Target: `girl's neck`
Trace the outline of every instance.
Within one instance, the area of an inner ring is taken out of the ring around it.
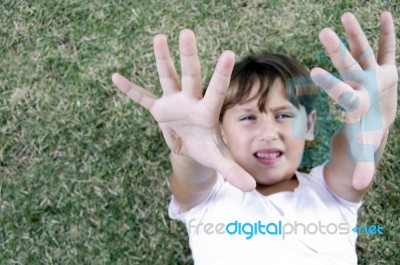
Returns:
[[[260,193],[265,196],[271,195],[279,192],[288,191],[292,192],[298,187],[299,183],[297,178],[295,174],[292,178],[283,181],[275,184],[273,185],[257,185],[256,190]]]

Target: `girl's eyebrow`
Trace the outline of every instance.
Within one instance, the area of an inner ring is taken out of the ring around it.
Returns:
[[[269,110],[273,112],[285,110],[297,110],[297,108],[290,102],[283,105],[273,106],[270,108],[268,108]],[[239,106],[238,109],[241,112],[246,112],[246,113],[250,112],[255,112],[259,111],[259,107],[257,106]]]
[[[273,111],[288,110],[297,110],[297,109],[293,104],[289,102],[290,103],[288,103],[284,105],[274,107],[270,108]]]
[[[254,104],[245,104],[241,105],[237,105],[237,110],[245,112],[253,112],[258,110],[258,105]]]
[[[271,108],[272,111],[286,110],[290,110],[293,108],[288,104],[284,105]]]
[[[239,108],[238,110],[241,112],[249,113],[250,111],[250,113],[254,112],[258,110],[258,108]]]

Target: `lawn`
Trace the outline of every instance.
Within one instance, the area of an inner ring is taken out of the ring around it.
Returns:
[[[291,54],[309,67],[319,66],[334,71],[318,39],[318,32],[324,27],[330,27],[344,37],[339,15],[349,10],[355,13],[375,49],[379,34],[379,14],[385,10],[392,11],[397,27],[397,39],[400,37],[400,4],[396,1],[378,1],[344,0],[328,4],[323,1],[160,1],[96,0],[38,1],[2,0],[0,6],[0,264],[190,264],[191,260],[184,225],[168,219],[167,210],[170,197],[168,178],[171,171],[169,163],[169,151],[155,123],[147,112],[123,95],[111,84],[111,73],[119,72],[156,94],[161,94],[152,51],[152,37],[161,32],[167,36],[176,65],[179,66],[177,39],[181,29],[190,28],[196,33],[204,80],[208,80],[219,55],[225,49],[232,49],[238,58],[252,52],[267,50]],[[400,259],[400,161],[400,123],[398,119],[390,132],[388,145],[371,190],[366,196],[359,214],[359,224],[371,225],[380,224],[384,229],[384,235],[359,235],[357,250],[360,264],[397,264]],[[318,136],[307,152],[302,167],[308,169],[328,158],[329,138],[339,125],[338,110],[320,93]]]

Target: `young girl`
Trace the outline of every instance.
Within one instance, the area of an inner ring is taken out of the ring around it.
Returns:
[[[187,226],[194,262],[200,264],[357,264],[355,245],[357,234],[352,231],[357,221],[357,211],[363,196],[371,184],[377,158],[383,152],[388,130],[396,115],[397,93],[397,73],[395,63],[395,38],[393,22],[390,13],[382,13],[378,57],[376,61],[366,38],[354,16],[347,12],[342,19],[352,52],[347,51],[335,33],[329,29],[321,30],[320,39],[343,81],[319,68],[311,70],[311,79],[346,110],[346,122],[340,132],[332,137],[332,160],[315,168],[308,174],[297,171],[303,154],[305,141],[312,140],[316,115],[312,95],[316,90],[309,80],[307,70],[293,59],[283,55],[267,54],[246,58],[234,66],[234,54],[227,50],[220,57],[206,93],[202,96],[201,76],[194,35],[190,30],[182,30],[180,37],[182,79],[180,83],[170,56],[165,37],[158,34],[154,40],[154,49],[163,95],[158,98],[117,74],[112,75],[114,84],[131,98],[150,111],[160,127],[171,152],[172,175],[171,180],[172,199],[169,210],[170,217],[183,221]]]

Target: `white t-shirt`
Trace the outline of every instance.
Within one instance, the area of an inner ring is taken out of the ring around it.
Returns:
[[[169,208],[169,214],[172,219],[176,219],[185,223],[189,236],[189,242],[193,258],[196,265],[269,264],[357,264],[355,245],[357,234],[352,231],[357,222],[357,212],[361,204],[346,201],[334,195],[328,188],[323,177],[323,166],[318,166],[308,174],[295,172],[300,184],[293,192],[281,192],[267,196],[263,195],[256,191],[250,192],[244,192],[227,183],[219,173],[215,186],[207,199],[189,211],[181,213],[178,205],[173,196]]]

